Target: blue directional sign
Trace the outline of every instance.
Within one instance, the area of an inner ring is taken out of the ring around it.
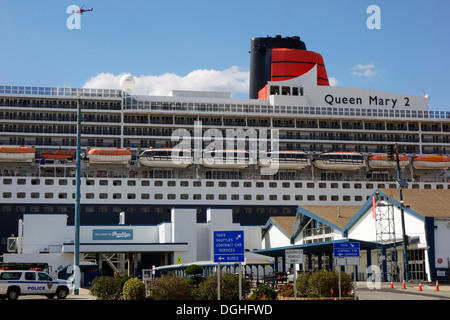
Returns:
[[[244,251],[244,231],[214,231],[214,262],[218,263],[231,262],[245,262]]]
[[[349,242],[345,243],[334,243],[334,256],[337,257],[359,257],[360,255],[360,244],[357,242]]]

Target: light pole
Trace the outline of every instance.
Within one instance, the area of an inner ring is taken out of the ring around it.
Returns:
[[[82,102],[80,96],[78,96],[78,102],[77,129],[77,143],[76,166],[76,192],[75,215],[74,222],[75,226],[74,253],[74,264],[73,268],[74,276],[74,294],[77,295],[79,294],[79,276],[80,278],[79,269],[79,256],[80,234],[80,203],[81,193],[80,189],[81,183],[81,176],[80,172],[81,164],[81,112]]]
[[[405,229],[404,210],[404,203],[403,199],[402,190],[403,187],[408,185],[406,181],[402,180],[401,181],[400,172],[400,163],[398,149],[398,144],[395,144],[395,150],[397,169],[397,180],[399,192],[400,207],[401,213],[402,234],[403,240],[404,267],[405,273],[405,281],[409,281],[409,272],[408,261],[407,250],[408,240]]]

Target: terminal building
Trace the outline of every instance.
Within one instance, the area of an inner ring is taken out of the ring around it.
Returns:
[[[334,270],[333,248],[335,243],[356,242],[360,243],[360,259],[356,269],[358,280],[365,280],[377,267],[382,281],[400,280],[405,278],[402,219],[401,206],[398,189],[379,189],[361,206],[300,206],[295,217],[271,217],[263,229],[262,249],[255,251],[276,258],[280,268],[283,264],[285,250],[294,248],[303,249],[304,255],[304,263],[300,268],[307,271],[325,269]],[[450,190],[432,190],[402,189],[405,232],[407,243],[408,279],[411,280],[448,282],[448,274],[450,267],[450,210]],[[354,272],[353,265],[344,267],[349,274]]]
[[[275,271],[311,271],[324,269],[336,270],[337,263],[333,254],[333,246],[337,243],[358,242],[360,246],[359,262],[341,267],[348,273],[356,272],[357,280],[365,280],[376,271],[382,281],[400,281],[405,278],[403,235],[403,228],[407,238],[408,280],[448,282],[448,273],[450,266],[450,190],[403,189],[403,203],[399,199],[399,192],[395,189],[379,189],[361,206],[339,206],[323,205],[299,206],[295,217],[271,217],[263,228],[259,225],[251,226],[232,222],[232,209],[208,208],[206,224],[197,222],[196,208],[184,207],[174,207],[171,211],[171,220],[155,225],[127,225],[125,215],[114,225],[81,225],[80,236],[80,264],[85,278],[83,283],[88,283],[89,271],[95,270],[97,275],[112,272],[125,272],[131,274],[156,266],[160,270],[182,267],[195,263],[213,266],[213,231],[244,230],[245,260],[259,263],[259,268],[249,270],[255,275]],[[33,213],[24,215],[23,220],[18,221],[18,236],[11,239],[10,253],[4,254],[3,262],[33,262],[48,263],[52,274],[58,277],[69,272],[74,259],[74,226],[67,223],[66,214],[47,214]],[[284,263],[286,249],[303,249],[304,263],[295,266]]]

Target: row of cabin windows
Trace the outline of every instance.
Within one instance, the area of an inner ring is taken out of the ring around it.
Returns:
[[[192,185],[190,185],[189,181],[180,181],[170,180],[166,182],[166,186],[171,187],[200,187],[204,186],[209,187],[233,187],[237,188],[241,186],[245,188],[250,188],[254,187],[259,188],[293,188],[316,188],[316,183],[312,182],[302,183],[304,182],[268,182],[268,184],[263,182],[237,181],[204,181],[204,185],[201,181],[192,181]],[[363,189],[363,183],[330,183],[318,182],[318,188],[345,189]],[[365,183],[365,188],[368,189],[397,188],[396,184],[390,184],[378,183],[380,184]],[[106,186],[110,185],[109,180],[95,180],[89,179],[85,181],[87,186],[93,186],[97,185],[102,186]],[[164,181],[158,180],[153,180],[153,185],[156,187],[164,187]],[[126,183],[127,186],[139,186],[139,181],[133,180],[128,180]],[[146,187],[150,186],[151,180],[140,180],[140,186]],[[13,185],[13,180],[9,178],[3,178],[3,185]],[[54,185],[56,180],[50,179],[43,179],[45,185]],[[112,180],[112,186],[122,186],[122,180]],[[41,180],[39,179],[31,179],[31,185],[41,185]],[[68,185],[68,179],[61,179],[57,181],[59,185]],[[24,185],[27,183],[26,179],[17,179],[17,185]],[[444,185],[438,183],[435,188],[438,189],[444,189]],[[421,187],[417,184],[412,184],[411,189],[418,189]],[[422,187],[425,189],[432,189],[431,184],[426,184]],[[76,180],[72,179],[72,185],[76,185]],[[450,185],[448,187],[450,190]]]
[[[217,194],[219,195],[211,194],[205,194],[205,200],[247,200],[245,201],[256,200],[261,201],[269,199],[271,201],[275,201],[279,200],[288,201],[292,200],[301,201],[305,200],[310,201],[316,201],[316,196],[314,195],[308,195],[305,197],[302,195],[280,195],[282,196],[274,195],[268,195],[260,194],[256,195],[244,194],[245,195],[237,194]],[[160,193],[156,193],[152,195],[148,193],[140,193],[140,199],[144,200],[148,200],[152,199],[157,200],[164,200],[164,195]],[[59,199],[68,199],[68,193],[60,193],[56,194],[47,191],[44,195],[44,199],[52,199],[56,197]],[[320,201],[339,201],[339,195],[319,195],[317,198]],[[133,200],[139,197],[134,193],[128,193],[123,197],[124,199]],[[32,192],[30,195],[32,199],[40,199],[41,194],[37,192]],[[109,199],[109,193],[99,193],[98,199]],[[122,199],[122,194],[120,193],[112,193],[112,199],[116,200],[118,199]],[[3,192],[2,197],[6,199],[12,198],[12,192]],[[85,199],[95,199],[95,193],[85,193]],[[189,200],[189,194],[179,194],[179,200]],[[192,194],[192,200],[202,200],[202,194]],[[169,193],[166,198],[168,200],[177,200],[177,195]],[[16,195],[17,198],[22,199],[26,198],[26,193],[22,192],[18,192]],[[352,196],[346,195],[342,197],[342,201],[352,201]],[[353,197],[353,201],[363,201],[363,197],[358,195]],[[72,193],[72,198],[75,199],[75,193]],[[367,200],[368,196],[364,199]]]
[[[134,213],[138,212],[145,213],[164,213],[165,211],[169,212],[170,208],[157,206],[153,207],[147,206],[141,206],[137,207],[133,206],[127,206],[125,209],[120,206],[115,206],[109,207],[100,205],[99,207],[87,205],[83,207],[83,211],[89,213],[119,213],[123,211],[127,213]],[[73,207],[61,205],[62,206],[42,205],[30,205],[29,207],[20,205],[14,208],[15,211],[23,213],[28,212],[32,212],[36,213],[40,212],[51,213],[66,213],[73,210]],[[246,207],[242,208],[232,208],[232,213],[252,213],[263,214],[267,211],[271,214],[279,214],[279,208],[273,207],[269,208],[259,207],[256,208],[252,207]],[[13,207],[8,205],[1,208],[1,212],[5,213],[9,213],[13,211]],[[283,214],[291,214],[293,209],[285,206],[282,210]],[[196,209],[199,213],[199,208]]]

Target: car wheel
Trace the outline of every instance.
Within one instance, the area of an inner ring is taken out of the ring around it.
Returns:
[[[56,293],[57,298],[60,299],[65,299],[67,297],[68,293],[68,289],[66,288],[59,288]]]
[[[16,288],[10,288],[7,293],[7,298],[10,300],[17,300],[20,294],[20,289]]]

